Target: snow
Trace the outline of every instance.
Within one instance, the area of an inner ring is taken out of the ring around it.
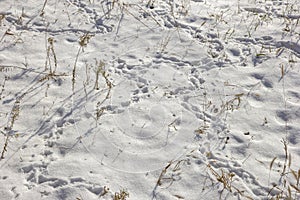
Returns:
[[[56,0],[34,1],[5,0],[0,2],[0,126],[1,134],[0,153],[0,199],[67,199],[159,199],[185,199],[189,200],[212,199],[300,199],[299,185],[300,173],[300,67],[300,4],[299,0],[280,0],[274,1],[242,0],[232,1],[214,0],[210,1],[202,0],[131,0],[70,0],[64,1]]]

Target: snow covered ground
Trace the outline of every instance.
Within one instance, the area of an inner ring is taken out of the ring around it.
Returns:
[[[23,200],[40,199],[58,200],[129,199],[137,200],[146,199],[168,200],[183,199],[189,200],[210,199],[300,199],[300,0],[294,0],[124,0],[1,0],[0,5],[0,151],[0,200],[17,199]]]

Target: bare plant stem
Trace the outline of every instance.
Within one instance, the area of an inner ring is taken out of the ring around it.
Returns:
[[[74,65],[72,73],[72,90],[74,94],[75,81],[76,71],[76,66],[78,61],[79,55],[82,50],[82,46],[79,47],[79,48],[76,56]]]
[[[20,112],[20,103],[22,99],[27,93],[23,93],[19,98],[18,96],[15,102],[11,111],[11,118],[8,126],[6,127],[5,128],[6,132],[7,132],[5,136],[5,141],[4,146],[1,153],[1,157],[0,160],[4,159],[5,152],[7,152],[8,143],[9,141],[9,137],[12,136],[8,133],[13,129],[14,124],[18,117]]]
[[[45,0],[43,6],[41,10],[41,14],[39,15],[43,16],[44,14],[44,10],[46,5],[48,1],[49,0]]]
[[[6,151],[7,152],[8,143],[9,139],[9,135],[7,134],[5,138],[5,141],[4,146],[1,153],[1,156],[0,160],[4,159],[4,155]]]
[[[89,34],[90,33],[85,33],[84,35],[80,37],[79,43],[80,47],[79,47],[75,60],[73,69],[72,74],[72,90],[74,94],[75,81],[76,73],[76,68],[78,60],[80,53],[80,52],[84,50],[84,47],[86,47],[90,39],[93,35]]]

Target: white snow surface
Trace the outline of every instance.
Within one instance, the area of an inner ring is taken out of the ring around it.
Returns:
[[[300,0],[294,0],[115,0],[0,0],[0,7],[0,173],[0,200],[19,199],[75,200],[112,199],[152,200],[249,199],[300,199]]]

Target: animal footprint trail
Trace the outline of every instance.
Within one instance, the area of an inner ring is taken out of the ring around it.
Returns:
[[[15,1],[11,4],[7,1],[1,1],[0,24],[1,29],[0,42],[0,119],[1,137],[10,134],[5,159],[1,160],[0,167],[5,175],[0,176],[0,194],[7,199],[112,199],[130,193],[130,199],[179,199],[220,198],[236,199],[247,197],[254,199],[273,198],[298,198],[299,140],[298,134],[299,102],[299,75],[297,65],[299,58],[298,32],[299,10],[295,1],[242,1],[230,2],[222,0],[210,1],[199,0],[185,1],[174,0],[142,1],[95,1],[89,0],[47,1],[37,2],[30,0],[26,3]],[[13,122],[14,126],[11,131],[3,129]],[[76,73],[71,73],[76,62]],[[86,36],[90,39],[81,41]],[[72,77],[74,88],[72,92]]]
[[[135,80],[123,79],[113,87],[109,107],[109,115],[103,114],[99,126],[93,130],[95,135],[83,138],[83,141],[89,150],[99,161],[99,162],[122,171],[136,172],[151,171],[161,167],[166,162],[174,157],[180,155],[183,147],[193,141],[193,134],[189,135],[189,130],[193,127],[193,123],[186,120],[188,116],[183,111],[179,101],[181,95],[173,93],[179,85],[177,80],[184,80],[184,76],[177,72],[172,67],[168,67],[169,71],[174,71],[172,77],[164,78],[153,75],[150,71],[145,71],[142,76]],[[77,122],[80,131],[85,133],[84,124],[89,124],[88,119]],[[188,81],[186,81],[186,89],[188,86]],[[168,70],[158,68],[157,70]],[[164,64],[163,68],[168,68]]]

